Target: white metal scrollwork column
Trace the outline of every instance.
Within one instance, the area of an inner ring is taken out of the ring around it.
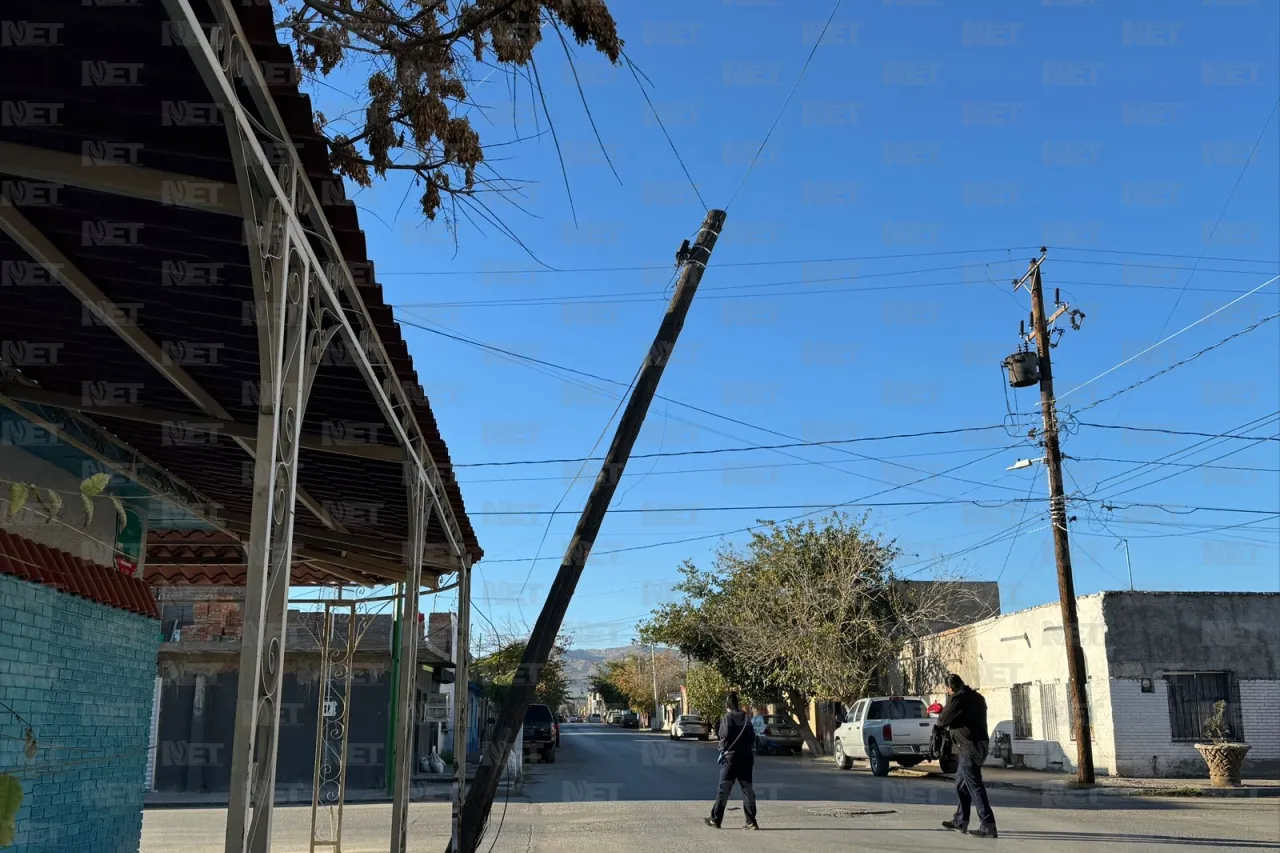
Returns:
[[[357,622],[357,601],[325,601],[319,681],[310,850],[314,853],[318,847],[329,847],[336,853],[342,853],[342,831],[354,655],[360,637]],[[327,810],[328,821],[319,820],[321,810]]]
[[[407,841],[407,822],[413,770],[412,746],[416,717],[417,676],[420,670],[417,658],[421,630],[418,625],[419,601],[421,590],[422,563],[427,525],[431,509],[426,480],[420,468],[406,464],[404,469],[407,482],[410,537],[406,545],[406,577],[401,638],[401,673],[399,684],[397,729],[394,733],[395,755],[390,853],[405,853]]]
[[[270,849],[288,596],[297,487],[298,446],[307,398],[323,353],[334,332],[328,310],[323,307],[310,258],[300,248],[306,240],[283,200],[271,196],[256,238],[262,274],[256,275],[254,316],[259,332],[260,370],[259,420],[254,475],[252,517],[248,547],[244,628],[239,675],[235,737],[233,742],[226,848],[229,853],[266,853]],[[286,166],[279,177],[292,196],[299,178],[296,171]]]

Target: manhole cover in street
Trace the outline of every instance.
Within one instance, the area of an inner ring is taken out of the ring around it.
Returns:
[[[852,809],[830,808],[809,808],[806,812],[818,816],[847,818],[854,817],[876,815],[883,815],[896,813],[895,810],[868,810]]]

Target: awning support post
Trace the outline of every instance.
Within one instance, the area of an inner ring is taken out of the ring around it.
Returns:
[[[417,722],[416,706],[419,640],[422,632],[419,626],[419,602],[421,594],[422,561],[427,525],[431,511],[426,480],[420,468],[406,465],[404,469],[407,484],[410,530],[410,537],[406,545],[406,572],[400,636],[400,666],[397,703],[399,713],[395,724],[394,776],[390,853],[405,853],[407,841],[407,821],[413,769],[413,735]]]

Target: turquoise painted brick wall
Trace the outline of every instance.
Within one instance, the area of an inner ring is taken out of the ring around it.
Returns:
[[[18,776],[25,795],[17,821],[16,845],[4,853],[137,853],[140,845],[143,798],[159,631],[158,621],[93,602],[6,575],[0,575],[0,701],[31,724],[40,747],[34,759],[26,759],[21,740],[25,726],[0,707],[0,771]]]

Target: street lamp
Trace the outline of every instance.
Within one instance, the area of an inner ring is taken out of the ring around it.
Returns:
[[[1044,457],[1036,459],[1025,459],[1019,460],[1012,465],[1006,468],[1007,471],[1021,470],[1032,466],[1037,463],[1044,463]]]

